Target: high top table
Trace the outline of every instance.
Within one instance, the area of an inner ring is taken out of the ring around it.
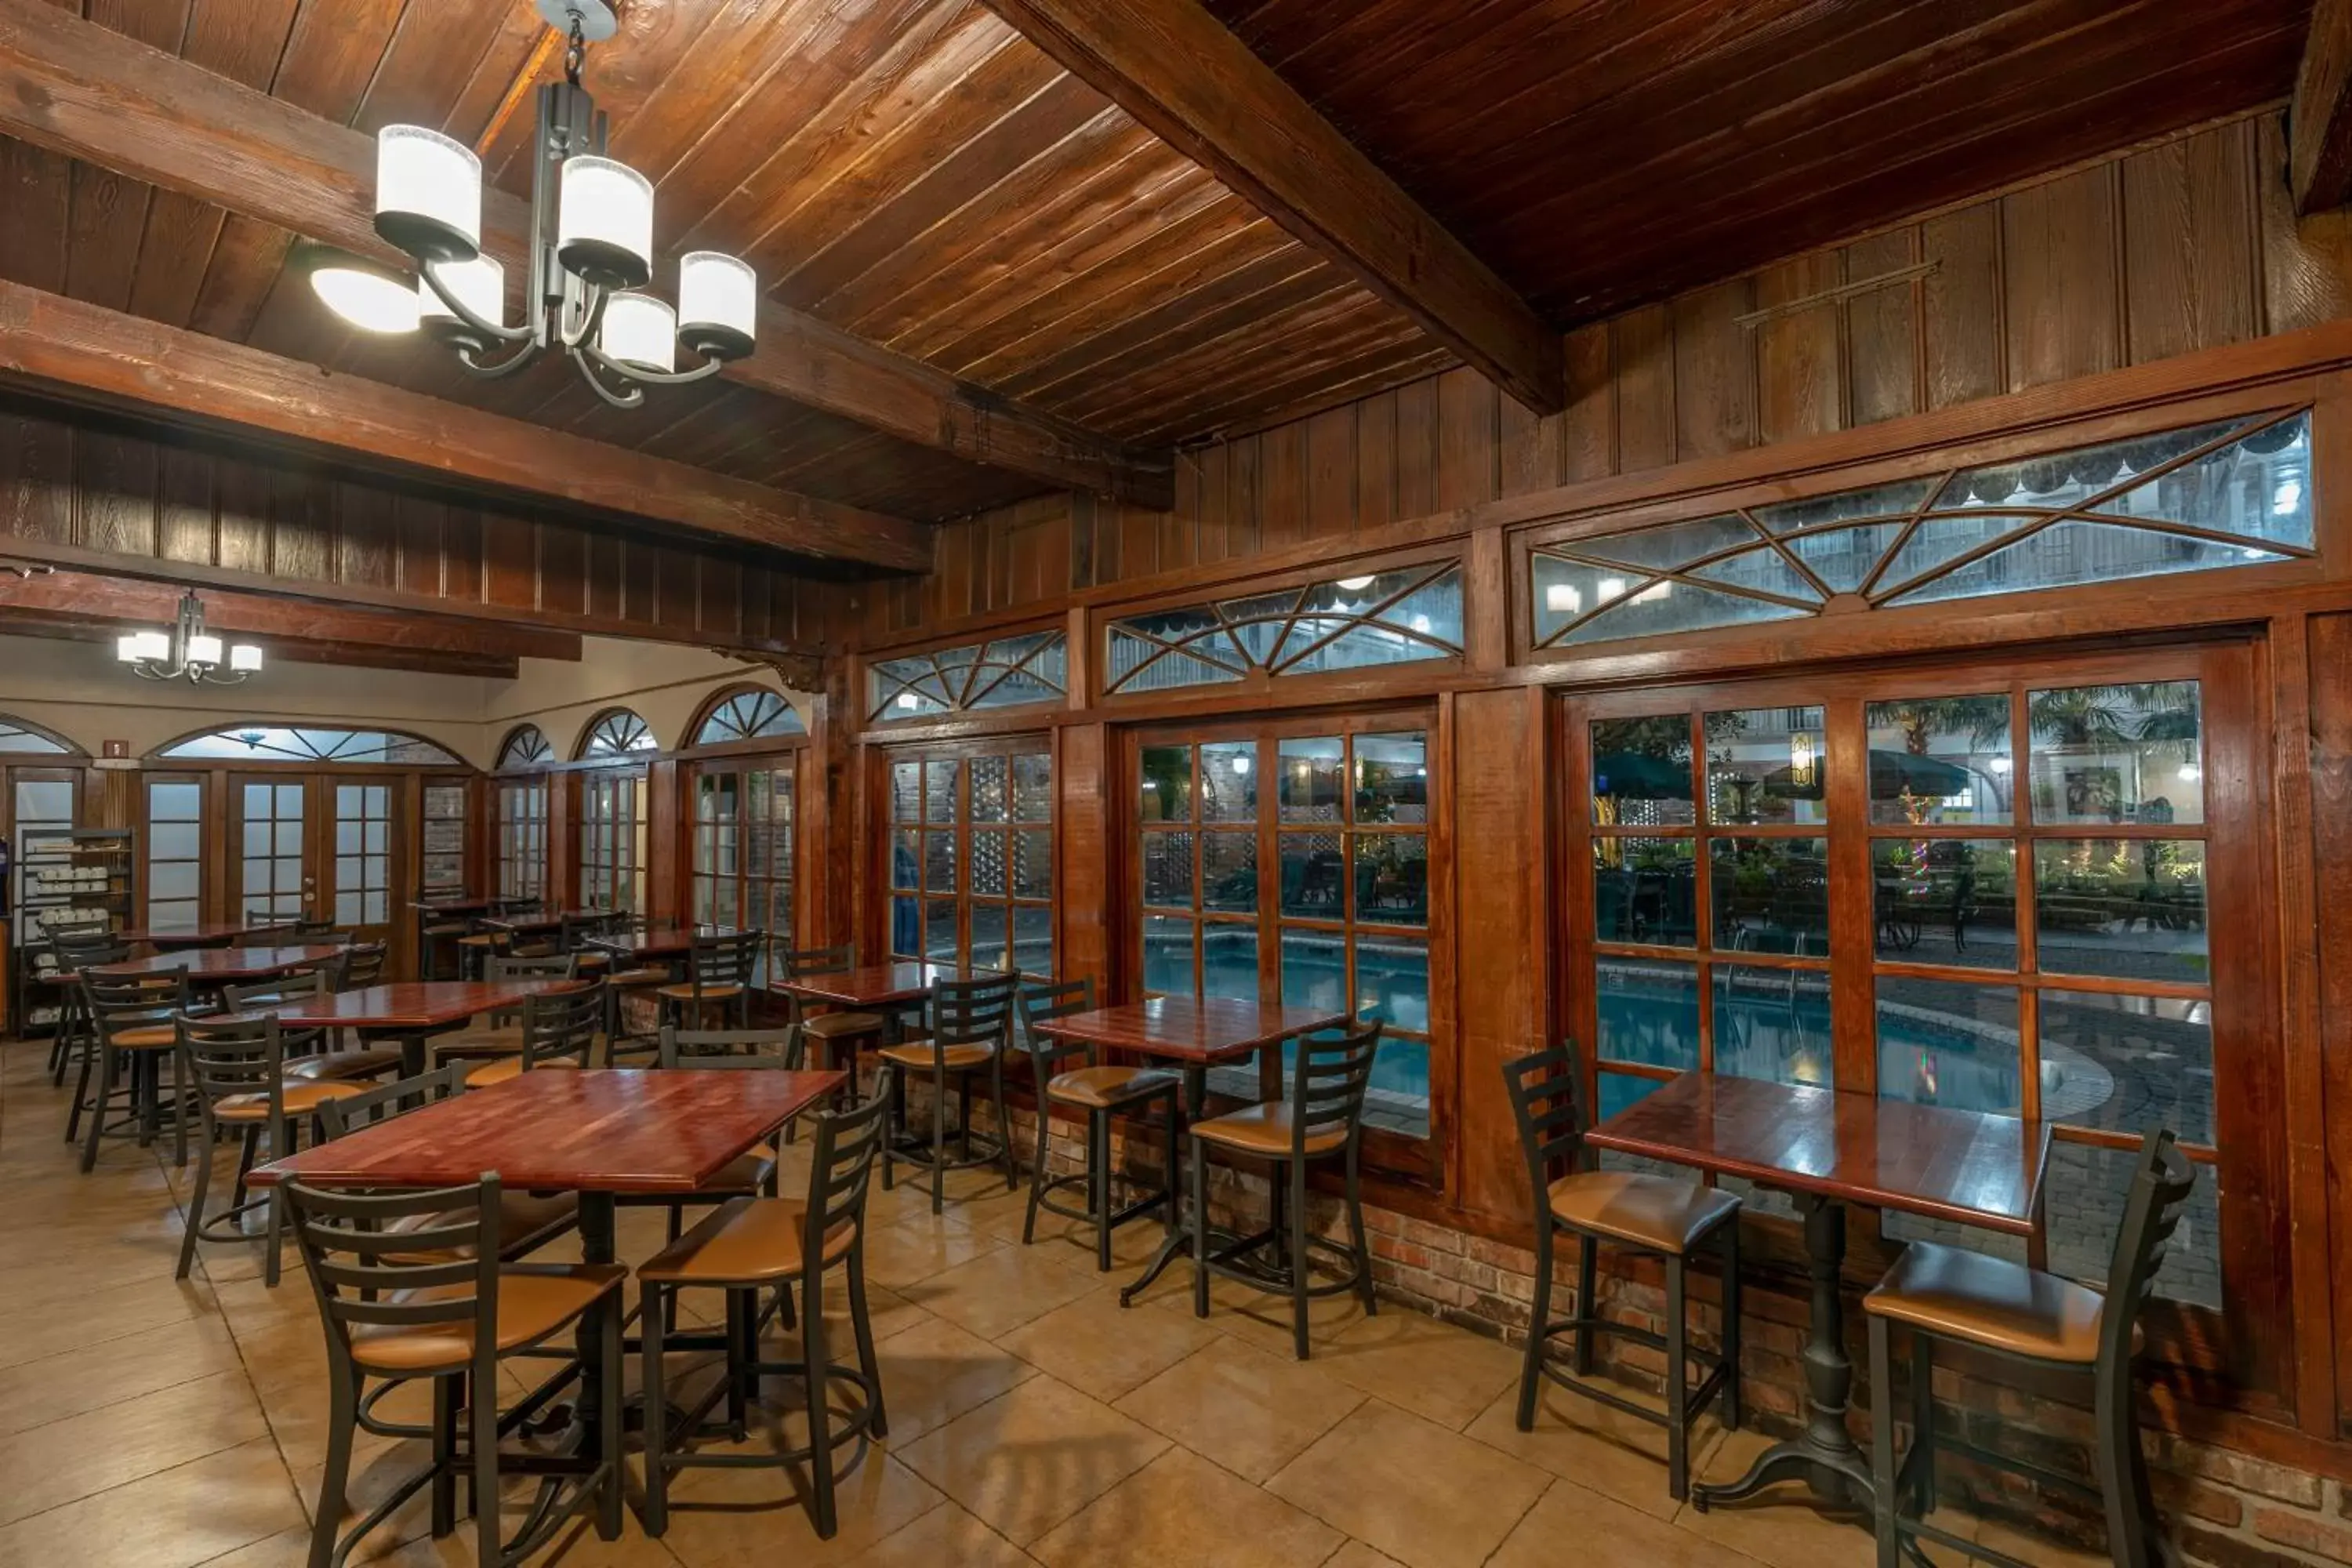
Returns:
[[[1349,1020],[1346,1013],[1296,1006],[1267,1007],[1256,1002],[1168,996],[1059,1017],[1038,1024],[1034,1032],[1055,1040],[1149,1056],[1177,1063],[1183,1074],[1183,1118],[1187,1123],[1200,1119],[1206,1103],[1206,1070],[1213,1065],[1255,1056],[1297,1036],[1342,1026]],[[1121,1290],[1121,1306],[1129,1306],[1177,1257],[1191,1255],[1190,1232],[1173,1204],[1170,1205],[1170,1235],[1139,1278]]]
[[[278,977],[303,968],[331,961],[348,950],[341,945],[324,944],[263,948],[230,948],[164,952],[145,958],[92,966],[89,972],[111,979],[166,974],[184,970],[191,985],[213,985]]]
[[[743,929],[727,925],[665,923],[629,932],[586,937],[586,945],[630,961],[646,963],[676,963],[690,956],[696,940],[743,935]]]
[[[247,922],[227,923],[216,922],[176,931],[126,931],[121,935],[123,942],[133,944],[145,944],[160,951],[207,948],[228,943],[240,938],[286,929],[282,924],[257,925]]]
[[[292,998],[268,1009],[289,1029],[329,1028],[354,1030],[362,1041],[395,1040],[401,1048],[403,1077],[413,1077],[425,1071],[425,1039],[455,1028],[483,1013],[519,1006],[532,995],[567,989],[574,981],[517,981],[395,982],[326,996]]]
[[[1811,1415],[1803,1436],[1766,1448],[1741,1479],[1727,1484],[1692,1487],[1695,1507],[1745,1498],[1794,1470],[1827,1498],[1844,1489],[1866,1510],[1874,1494],[1869,1465],[1845,1426],[1853,1372],[1845,1347],[1840,1275],[1845,1247],[1845,1204],[1895,1210],[2024,1237],[2036,1232],[2050,1138],[2047,1124],[2002,1116],[1712,1073],[1686,1072],[1586,1133],[1590,1146],[1748,1180],[1792,1194],[1803,1221],[1812,1298],[1804,1364]]]
[[[680,1195],[705,1188],[732,1161],[841,1087],[841,1073],[778,1070],[715,1072],[583,1069],[531,1072],[364,1127],[259,1168],[247,1178],[257,1187],[292,1178],[311,1185],[425,1188],[472,1184],[485,1172],[497,1172],[506,1190],[577,1192],[583,1262],[615,1262],[614,1199],[618,1194]],[[596,1424],[602,1375],[595,1353],[605,1312],[622,1309],[609,1297],[580,1324],[582,1388],[577,1405],[581,1455],[602,1452]],[[617,1508],[599,1515],[600,1535],[614,1540],[623,1525]]]

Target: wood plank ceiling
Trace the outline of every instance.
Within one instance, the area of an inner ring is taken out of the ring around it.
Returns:
[[[586,81],[614,120],[614,153],[656,180],[659,237],[745,254],[776,300],[931,365],[1125,442],[1156,446],[1360,395],[1454,363],[1408,320],[1160,142],[974,0],[625,0],[621,37],[590,50]],[[1211,9],[1555,324],[1564,327],[2002,182],[2286,92],[2310,0],[1217,0]],[[916,518],[941,518],[1034,493],[1040,485],[722,381],[663,392],[651,414],[608,411],[559,366],[490,386],[468,381],[435,353],[345,331],[281,268],[289,236],[217,208],[0,138],[0,277],[771,485]],[[57,0],[106,26],[361,131],[417,121],[475,143],[501,186],[526,191],[532,84],[560,70],[560,53],[527,0]]]

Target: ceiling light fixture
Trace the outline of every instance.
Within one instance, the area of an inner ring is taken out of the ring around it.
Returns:
[[[315,293],[346,322],[373,332],[426,331],[477,377],[504,377],[559,349],[603,401],[626,410],[643,405],[645,386],[699,381],[753,352],[759,301],[757,277],[745,262],[715,251],[694,251],[680,258],[675,306],[643,290],[654,276],[654,187],[644,175],[606,155],[607,121],[580,81],[585,46],[613,37],[617,22],[610,0],[536,0],[541,16],[568,39],[564,79],[540,87],[524,321],[508,325],[504,268],[481,249],[482,173],[474,150],[426,127],[390,124],[378,132],[375,229],[417,264],[417,280],[331,247],[309,247],[300,260]],[[699,363],[677,370],[680,353]]]
[[[239,684],[262,668],[263,654],[259,646],[241,643],[225,647],[220,637],[207,633],[201,604],[192,591],[180,599],[175,625],[169,632],[152,630],[123,634],[117,640],[117,659],[144,679],[167,680],[184,679],[194,684]]]

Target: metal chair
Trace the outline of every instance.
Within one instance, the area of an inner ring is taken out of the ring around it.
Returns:
[[[1872,1386],[1881,1403],[1871,1422],[1877,1563],[1894,1568],[1924,1540],[2006,1568],[2030,1568],[2025,1561],[1927,1521],[1937,1500],[1935,1456],[1948,1451],[1979,1465],[2023,1475],[2043,1487],[2096,1502],[2105,1516],[2111,1560],[2121,1568],[2153,1568],[2160,1560],[2155,1512],[2133,1407],[2133,1363],[2142,1342],[2138,1317],[2196,1179],[2169,1130],[2156,1128],[2145,1134],[2130,1183],[2104,1293],[2023,1265],[1958,1248],[1916,1241],[1865,1299]],[[2086,1376],[2093,1386],[2094,1484],[1936,1432],[1933,1410],[1934,1348],[1939,1341],[2030,1372]],[[1895,1447],[1891,1373],[1891,1331],[1900,1325],[1912,1334],[1912,1446],[1898,1463]]]
[[[444,1037],[432,1043],[434,1065],[454,1058],[476,1059],[515,1055],[522,1049],[520,1025],[521,1010],[519,1006],[496,1009],[487,1015],[487,1024]],[[535,981],[568,981],[577,979],[577,964],[570,955],[538,958],[494,957],[486,961],[481,978],[487,982],[512,980]]]
[[[662,985],[656,989],[663,1024],[704,1023],[709,1007],[721,1008],[739,1029],[750,1023],[750,999],[761,952],[766,942],[765,932],[751,931],[718,935],[696,935],[689,952],[688,981]]]
[[[53,1086],[62,1087],[68,1068],[87,1058],[94,1031],[83,1008],[76,976],[85,968],[124,962],[131,956],[129,946],[111,930],[102,930],[44,931],[38,941],[48,947],[55,966],[47,977],[61,993],[48,1064]],[[26,944],[37,953],[37,944]]]
[[[856,1071],[857,1051],[864,1046],[883,1044],[890,1022],[878,1013],[860,1011],[813,1011],[811,1005],[787,991],[788,1022],[814,1042],[817,1065],[824,1070],[847,1070],[846,1103],[855,1103],[857,1097]],[[856,967],[857,950],[854,942],[831,946],[785,951],[780,957],[785,978],[797,979],[811,975],[845,972]]]
[[[1504,1069],[1538,1215],[1535,1294],[1516,1418],[1520,1430],[1532,1430],[1540,1378],[1667,1430],[1669,1494],[1679,1502],[1688,1496],[1688,1435],[1693,1421],[1719,1396],[1724,1426],[1737,1430],[1741,1421],[1738,1384],[1740,1279],[1737,1197],[1690,1180],[1594,1169],[1586,1148],[1576,1053],[1566,1045],[1505,1062]],[[1596,1308],[1597,1251],[1602,1242],[1661,1259],[1667,1289],[1664,1335],[1604,1318]],[[1719,1243],[1724,1273],[1721,1351],[1696,1390],[1688,1386],[1686,1265],[1690,1257],[1713,1241]],[[1665,1353],[1666,1409],[1654,1410],[1591,1383],[1593,1335],[1609,1332]],[[1576,1315],[1555,1320],[1550,1313],[1555,1240],[1564,1231],[1579,1243]],[[1549,1354],[1550,1341],[1563,1333],[1574,1334],[1571,1372],[1562,1372]]]
[[[469,1068],[464,1080],[468,1089],[485,1088],[540,1068],[583,1068],[589,1067],[607,1015],[606,982],[599,978],[529,997],[523,1005],[520,1032],[520,1047],[516,1053],[493,1057]]]
[[[176,1164],[186,1163],[186,1122],[184,1096],[176,1058],[173,1016],[194,1011],[184,968],[163,976],[110,979],[85,970],[79,978],[83,1007],[95,1033],[92,1048],[84,1061],[69,1123],[69,1134],[89,1116],[80,1168],[86,1173],[93,1169],[100,1142],[107,1137],[135,1137],[140,1147],[149,1147],[162,1127],[165,1102],[161,1082],[164,1063],[172,1062],[171,1108]],[[107,1119],[120,1097],[122,1116],[110,1124]],[[158,978],[169,983],[166,990],[156,987]]]
[[[930,1175],[932,1213],[942,1213],[946,1172],[1002,1163],[1010,1191],[1018,1184],[1003,1089],[1003,1062],[1010,1047],[1013,998],[1019,977],[1009,973],[965,981],[942,981],[934,987],[928,1004],[928,1037],[884,1046],[877,1055],[903,1069],[893,1080],[893,1100],[883,1158],[884,1188],[892,1188],[896,1164],[905,1163]],[[905,1086],[917,1074],[934,1090],[929,1140],[906,1134]],[[996,1119],[993,1133],[975,1133],[971,1120],[972,1079],[980,1072],[988,1074]],[[959,1119],[951,1130],[948,1119],[948,1089],[951,1080],[958,1087]],[[959,1152],[952,1161],[947,1152],[951,1131]]]
[[[1036,1141],[1023,1237],[1024,1246],[1033,1242],[1037,1215],[1041,1210],[1094,1226],[1098,1271],[1110,1269],[1112,1230],[1157,1208],[1173,1219],[1178,1180],[1178,1100],[1181,1074],[1163,1068],[1101,1065],[1090,1046],[1059,1042],[1038,1033],[1037,1026],[1055,1018],[1094,1010],[1097,997],[1091,977],[1070,983],[1023,984],[1017,995],[1022,1028],[1036,1090]],[[1111,1136],[1117,1115],[1148,1110],[1158,1105],[1165,1137],[1160,1192],[1114,1209],[1115,1193],[1122,1179],[1112,1168]],[[1060,1105],[1082,1113],[1087,1131],[1086,1162],[1079,1173],[1049,1176],[1051,1110]],[[1086,1207],[1073,1207],[1054,1202],[1051,1193],[1074,1185],[1087,1191]],[[1061,1061],[1073,1055],[1084,1055],[1086,1065],[1070,1071],[1058,1071]]]
[[[1213,1272],[1292,1297],[1295,1355],[1309,1359],[1308,1299],[1354,1291],[1370,1315],[1377,1311],[1360,1205],[1360,1142],[1363,1103],[1381,1027],[1377,1020],[1344,1030],[1332,1039],[1299,1038],[1287,1097],[1191,1124],[1190,1190],[1195,1316],[1207,1317]],[[1207,1171],[1211,1151],[1274,1164],[1271,1224],[1262,1238],[1277,1247],[1277,1258],[1265,1268],[1242,1264],[1236,1248],[1213,1255],[1208,1239]],[[1351,1240],[1344,1250],[1307,1229],[1307,1175],[1309,1163],[1335,1158],[1344,1161],[1344,1201]],[[1317,1249],[1346,1258],[1350,1272],[1334,1282],[1311,1283],[1311,1260]]]

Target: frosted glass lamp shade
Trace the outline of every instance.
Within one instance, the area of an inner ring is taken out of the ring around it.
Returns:
[[[421,260],[462,261],[479,252],[481,182],[479,160],[467,145],[424,127],[391,124],[378,133],[375,228],[386,240]]]
[[[415,331],[419,321],[418,304],[414,291],[404,279],[358,258],[329,253],[316,258],[308,275],[313,292],[337,316],[352,326],[373,333],[394,334]]]
[[[142,657],[138,650],[139,634],[123,634],[117,638],[117,661],[128,664],[136,662]]]
[[[229,653],[229,665],[232,671],[253,672],[260,670],[263,664],[263,651],[257,645],[232,645]]]
[[[432,269],[433,280],[482,321],[502,327],[505,299],[502,266],[488,255],[478,255],[470,261],[435,265]],[[418,313],[423,326],[439,340],[478,349],[489,346],[488,341],[449,307],[429,281],[420,276],[416,288]]]
[[[606,298],[597,346],[606,358],[639,368],[666,373],[674,371],[677,332],[675,313],[666,302],[650,295],[620,291]]]
[[[735,258],[711,251],[695,251],[681,258],[678,293],[678,341],[690,353],[723,360],[741,359],[751,352],[756,331],[758,296],[756,278],[751,267]]]
[[[217,667],[223,660],[223,645],[219,637],[207,634],[199,634],[188,638],[188,660],[194,664]]]
[[[560,264],[590,284],[613,289],[635,289],[651,280],[655,193],[645,176],[612,159],[584,155],[568,158],[562,163],[557,248]]]
[[[159,662],[168,661],[172,654],[172,643],[169,635],[157,631],[136,633],[132,639],[136,658]]]

